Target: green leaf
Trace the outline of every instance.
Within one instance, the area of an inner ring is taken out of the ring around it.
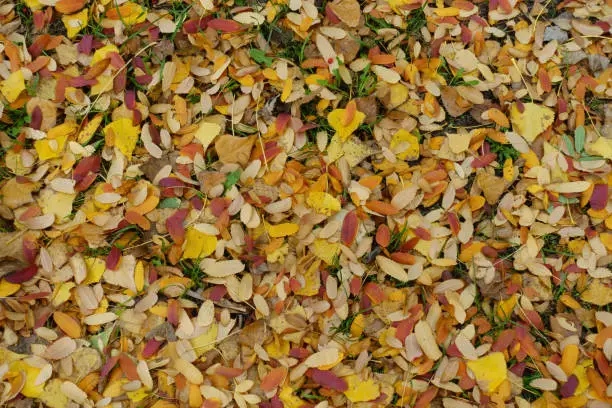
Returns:
[[[574,136],[575,142],[576,151],[579,153],[583,152],[585,141],[585,130],[583,126],[580,126],[576,128]]]
[[[101,353],[104,353],[104,350],[108,344],[110,338],[112,334],[115,329],[115,324],[103,331],[96,335],[91,336],[89,339],[91,346],[97,350]]]
[[[572,141],[569,136],[565,135],[563,135],[563,139],[565,142],[568,151],[573,157],[575,154],[575,152],[574,147]]]
[[[172,198],[167,198],[163,200],[159,203],[159,208],[179,208],[181,203],[181,199],[174,197],[170,197]]]
[[[599,156],[590,156],[586,155],[579,158],[578,161],[591,161],[604,160],[604,158]]]
[[[273,62],[273,58],[269,57],[266,56],[264,51],[259,49],[255,49],[253,48],[249,50],[250,57],[259,64],[263,64],[269,67],[271,66]]]
[[[229,190],[232,186],[236,184],[240,178],[241,171],[237,170],[226,175],[226,179],[224,183],[223,184],[225,188],[225,191]]]

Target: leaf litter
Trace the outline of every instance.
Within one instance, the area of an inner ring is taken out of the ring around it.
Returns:
[[[601,1],[578,2],[355,0],[208,1],[26,0],[0,3],[0,403],[4,406],[95,407],[330,407],[427,406],[604,407],[612,405],[612,313],[612,203],[610,199],[612,147],[610,3]]]

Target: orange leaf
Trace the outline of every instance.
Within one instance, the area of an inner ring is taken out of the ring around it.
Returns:
[[[389,203],[381,201],[376,200],[372,201],[368,201],[365,206],[372,211],[376,212],[382,215],[392,215],[396,214],[400,211]]]
[[[81,326],[74,318],[67,314],[59,311],[55,311],[53,315],[53,319],[60,329],[67,335],[72,338],[79,338],[81,335]]]
[[[264,392],[268,392],[273,390],[280,385],[285,378],[287,374],[287,369],[281,366],[273,369],[266,375],[263,378],[260,387]]]
[[[71,14],[76,12],[82,9],[86,5],[86,0],[59,0],[55,5],[55,10],[61,13],[66,14]]]
[[[342,125],[344,126],[348,126],[352,121],[355,116],[355,114],[357,110],[355,101],[350,101],[346,106],[342,120]]]

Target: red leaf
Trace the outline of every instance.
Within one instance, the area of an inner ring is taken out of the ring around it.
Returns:
[[[359,221],[355,211],[351,211],[346,214],[344,219],[341,231],[341,240],[344,245],[349,246],[353,243],[357,233],[359,225]]]
[[[102,367],[100,372],[100,376],[102,377],[106,377],[114,367],[117,363],[119,359],[119,356],[112,356],[114,357],[110,357]]]
[[[149,358],[156,354],[162,343],[162,341],[159,341],[153,338],[149,340],[148,341],[144,348],[142,352],[142,356],[145,358]]]
[[[173,240],[178,244],[182,244],[184,240],[185,234],[185,229],[183,223],[188,213],[187,208],[178,210],[171,216],[166,220],[166,227]]]
[[[120,260],[121,254],[121,252],[119,248],[115,246],[113,246],[109,254],[106,259],[105,265],[107,269],[114,270],[116,270]]]
[[[312,380],[316,383],[324,387],[338,391],[343,392],[347,390],[348,386],[347,382],[343,379],[337,376],[333,372],[326,370],[312,369],[311,374]]]
[[[384,248],[385,248],[390,244],[391,238],[391,233],[389,227],[385,224],[381,224],[378,228],[375,239],[378,244],[379,245]]]
[[[236,32],[241,30],[242,26],[237,22],[232,20],[222,19],[214,19],[208,22],[208,27],[209,27],[222,32]]]
[[[608,186],[605,184],[595,184],[594,189],[589,201],[592,209],[597,211],[602,210],[606,207],[608,200]]]
[[[23,240],[22,245],[22,249],[24,256],[24,257],[28,263],[33,264],[35,260],[38,253],[38,247],[35,240],[30,239],[27,238]]]
[[[16,284],[25,282],[31,279],[37,274],[38,268],[36,265],[30,265],[30,266],[5,276],[4,278],[7,282]]]
[[[291,119],[291,115],[287,113],[282,113],[278,115],[276,122],[276,128],[277,134],[282,135],[286,129],[287,125]]]
[[[562,385],[560,389],[560,394],[562,398],[568,398],[573,396],[578,385],[578,378],[573,374],[568,377],[567,382]]]
[[[31,116],[30,127],[36,130],[39,130],[42,123],[42,113],[41,109],[37,104],[33,110],[31,114]]]

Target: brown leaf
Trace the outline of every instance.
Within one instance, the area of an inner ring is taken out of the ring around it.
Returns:
[[[227,134],[221,136],[216,139],[215,146],[220,161],[225,164],[232,163],[237,163],[245,168],[248,163],[256,137],[253,136],[249,137],[238,137]]]

